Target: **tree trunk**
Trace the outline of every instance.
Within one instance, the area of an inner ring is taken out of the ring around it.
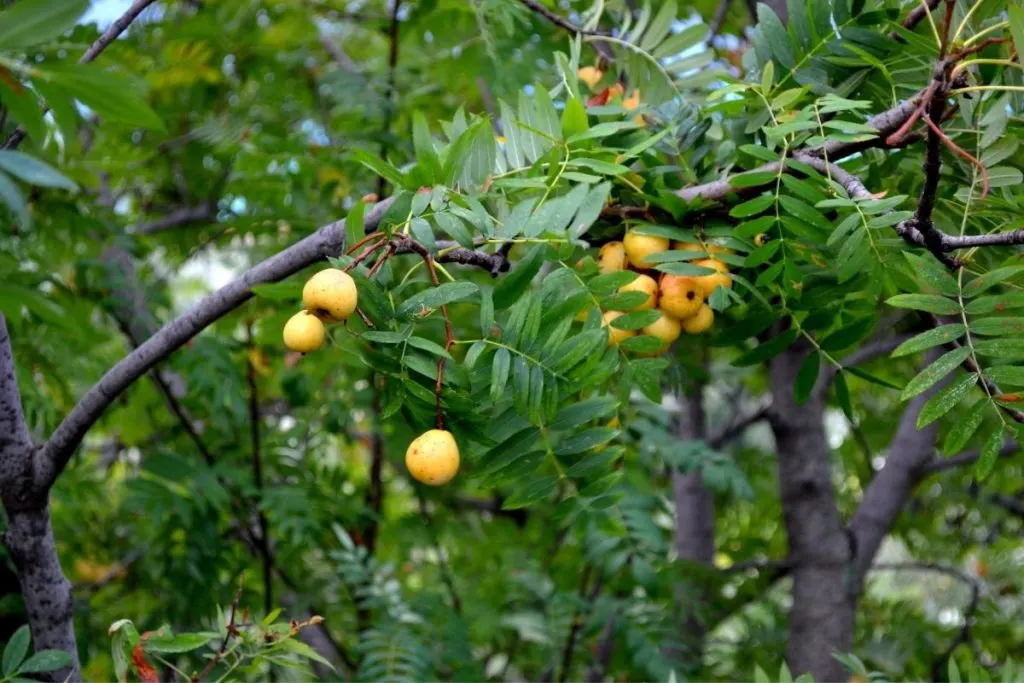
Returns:
[[[25,422],[5,318],[0,313],[0,494],[7,521],[7,530],[2,539],[11,556],[18,574],[35,650],[58,649],[68,653],[72,661],[71,667],[48,674],[50,680],[80,680],[80,676],[73,622],[73,603],[70,584],[63,574],[56,550],[48,508],[48,491],[40,490],[35,481],[37,455]]]
[[[673,495],[676,517],[674,544],[678,559],[708,566],[712,566],[714,551],[714,528],[715,518],[713,494],[704,486],[702,472],[683,473],[673,468],[672,475]],[[682,647],[681,655],[688,667],[695,670],[700,667],[703,651],[703,643],[707,630],[708,615],[701,610],[710,602],[706,599],[707,577],[697,577],[697,580],[682,581],[678,587],[678,598],[683,608],[680,643]],[[691,442],[704,439],[706,435],[702,382],[697,382],[682,400],[681,412],[676,423],[676,433],[681,442]]]
[[[789,543],[789,557],[793,578],[793,603],[790,614],[787,660],[793,674],[811,673],[816,681],[838,681],[847,677],[842,665],[833,657],[834,653],[851,651],[853,643],[854,603],[851,594],[851,546],[840,520],[831,481],[830,453],[823,422],[826,402],[816,391],[804,404],[797,404],[792,393],[798,371],[807,354],[804,348],[794,347],[772,360],[770,378],[773,403],[770,419],[776,440],[783,516]]]

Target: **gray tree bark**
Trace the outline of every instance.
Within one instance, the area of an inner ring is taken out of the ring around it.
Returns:
[[[778,470],[784,521],[789,543],[789,561],[793,577],[793,591],[786,659],[794,675],[810,672],[816,681],[845,680],[847,676],[842,666],[834,657],[834,653],[851,651],[853,645],[854,607],[850,589],[851,546],[840,519],[831,480],[830,451],[824,427],[825,398],[817,391],[803,404],[796,403],[793,392],[798,371],[807,354],[806,346],[798,344],[771,361],[769,373],[773,404],[769,417],[777,444]]]
[[[16,568],[35,650],[58,649],[66,652],[72,657],[72,665],[68,668],[48,674],[48,680],[81,680],[72,617],[73,602],[70,583],[63,574],[56,549],[48,508],[48,491],[35,485],[36,451],[25,422],[5,317],[0,313],[0,495],[7,521],[7,529],[2,538]]]

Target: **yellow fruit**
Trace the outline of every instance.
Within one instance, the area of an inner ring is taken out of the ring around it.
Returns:
[[[697,313],[704,301],[703,292],[697,278],[685,276],[666,274],[662,278],[659,284],[660,293],[659,308],[666,313],[678,319],[685,319]]]
[[[694,251],[704,253],[705,251],[704,247],[700,244],[695,242],[673,242],[672,247],[674,250],[687,251]]]
[[[602,246],[598,253],[598,265],[599,269],[602,274],[623,270],[627,268],[627,261],[626,254],[623,242],[617,241],[611,241]]]
[[[326,334],[324,326],[320,319],[307,311],[301,311],[290,318],[284,327],[283,334],[284,343],[289,350],[301,353],[306,353],[317,350],[324,344]]]
[[[579,69],[578,74],[579,79],[587,85],[592,91],[603,76],[603,71],[595,67],[587,66]]]
[[[763,246],[763,245],[769,241],[770,237],[765,233],[761,233],[756,235],[754,239],[754,244],[759,247]]]
[[[611,326],[611,322],[624,314],[618,311],[607,311],[602,314],[602,326],[607,327],[609,336],[608,341],[608,347],[617,346],[623,341],[636,335],[636,332],[632,330],[623,330]]]
[[[358,296],[357,289],[354,281],[349,274],[341,270],[332,268],[318,272],[309,279],[303,289],[303,303],[307,310],[321,317],[327,317],[334,320],[346,320],[357,308]]]
[[[655,337],[662,341],[662,345],[660,353],[667,349],[674,341],[680,337],[682,329],[680,321],[662,311],[660,318],[649,325],[642,328],[641,333]]]
[[[629,111],[635,110],[640,105],[640,93],[639,89],[634,89],[629,96],[624,99],[622,104],[623,108]]]
[[[682,321],[682,328],[689,334],[699,334],[704,332],[712,326],[714,319],[714,314],[711,308],[706,304],[702,304],[696,314],[689,318]]]
[[[419,482],[433,486],[439,486],[447,483],[453,479],[458,471],[460,460],[458,447],[452,434],[445,430],[434,429],[426,432],[412,441],[407,450],[405,460],[408,471]]]
[[[702,291],[705,298],[709,297],[714,289],[718,286],[722,286],[728,288],[732,288],[732,280],[728,276],[729,270],[725,263],[716,259],[710,258],[693,261],[693,265],[709,268],[712,268],[718,272],[714,274],[703,275],[695,277]]]
[[[641,292],[647,294],[647,298],[643,303],[638,306],[633,307],[633,310],[646,310],[653,309],[657,303],[658,286],[655,280],[651,277],[644,274],[640,274],[630,283],[621,287],[618,292]]]
[[[644,235],[631,231],[624,236],[623,243],[626,255],[630,264],[638,268],[649,268],[654,265],[645,261],[650,255],[668,250],[671,242],[665,238],[654,236]]]

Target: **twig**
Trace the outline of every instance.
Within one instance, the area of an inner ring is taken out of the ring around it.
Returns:
[[[135,0],[125,13],[111,24],[104,33],[100,35],[79,59],[77,63],[82,64],[91,62],[125,31],[130,24],[135,20],[142,11],[156,0]],[[26,136],[26,130],[20,126],[11,135],[4,145],[4,149],[15,149],[23,140]],[[43,111],[44,115],[50,108],[46,107]]]
[[[930,12],[936,8],[941,0],[927,0],[927,2],[918,5],[908,13],[907,17],[902,21],[902,27],[908,30],[913,30]],[[889,35],[891,39],[904,42],[901,36],[897,32],[893,31]]]
[[[708,35],[705,39],[705,46],[711,47],[715,38],[721,30],[727,17],[731,0],[719,0],[715,13],[709,25]]]
[[[383,139],[381,143],[380,158],[386,159],[389,145],[388,143],[395,105],[393,101],[395,92],[396,69],[399,56],[399,13],[401,5],[401,0],[390,0],[393,2],[388,32],[389,42],[388,75],[387,87],[385,94],[385,113],[382,128]],[[385,197],[386,182],[383,176],[378,176],[376,194],[381,198]]]
[[[235,623],[238,605],[242,596],[244,585],[244,574],[241,574],[239,582],[239,586],[231,605],[230,614],[225,636],[217,652],[200,672],[191,679],[192,683],[196,683],[204,678],[216,665],[224,656],[231,638],[238,633]]]
[[[246,358],[247,369],[246,376],[249,389],[249,415],[253,479],[257,496],[262,497],[264,483],[261,453],[259,395],[256,368],[250,356]],[[269,523],[260,501],[255,501],[259,531],[258,541],[263,562],[264,608],[266,613],[270,613],[273,607],[273,556],[270,549]],[[253,343],[252,324],[250,320],[246,326],[248,347],[250,352],[257,350]]]
[[[180,207],[159,218],[147,223],[143,223],[135,225],[135,232],[139,234],[153,234],[195,223],[208,221],[216,217],[217,205],[217,199],[210,199],[197,205]]]
[[[577,607],[573,615],[562,658],[559,673],[557,680],[561,683],[567,680],[573,657],[578,636],[583,624],[582,619],[583,607],[593,602],[602,588],[603,583],[601,573],[597,576],[589,592],[586,589],[590,576],[593,572],[593,567],[588,564],[581,574],[578,593],[579,597],[585,604]]]
[[[452,603],[453,609],[457,615],[462,616],[462,604],[455,586],[454,579],[446,558],[444,550],[440,542],[427,508],[426,500],[420,487],[415,487],[421,517],[431,537],[437,553],[439,569],[443,580],[449,592]]]
[[[717,433],[711,436],[708,440],[708,445],[714,449],[719,449],[733,439],[741,435],[750,426],[766,418],[770,409],[770,405],[766,404],[759,406],[754,410],[742,417],[736,419]]]
[[[948,458],[934,457],[923,469],[923,474],[928,475],[955,468],[975,463],[980,457],[980,449],[972,449]],[[1006,457],[1020,451],[1021,447],[1017,441],[1012,439],[1006,439],[1000,449],[999,456]]]

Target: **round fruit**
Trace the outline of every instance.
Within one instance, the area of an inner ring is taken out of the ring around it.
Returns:
[[[623,243],[619,241],[613,241],[607,243],[600,248],[598,255],[598,266],[601,273],[604,274],[617,271],[625,270],[627,266],[626,252]]]
[[[309,279],[303,289],[303,302],[305,307],[314,314],[336,320],[345,320],[354,312],[357,306],[358,296],[357,289],[354,281],[349,274],[341,270],[331,268],[318,272]]]
[[[326,335],[323,323],[314,315],[306,311],[301,311],[291,317],[285,325],[283,331],[283,337],[285,345],[289,350],[301,353],[306,353],[317,350],[322,347]]]
[[[579,69],[578,76],[581,81],[587,84],[588,88],[593,90],[603,76],[603,72],[599,69],[591,66],[586,66]]]
[[[632,330],[624,330],[613,327],[610,323],[617,318],[624,314],[618,311],[607,311],[602,314],[602,326],[607,327],[609,336],[608,341],[608,347],[616,346],[626,339],[635,336],[636,332]]]
[[[682,328],[689,334],[699,334],[704,332],[712,326],[714,319],[714,314],[711,308],[707,304],[703,304],[695,315],[682,321]]]
[[[626,255],[630,264],[638,268],[649,268],[654,265],[646,261],[647,257],[653,254],[668,250],[671,242],[665,238],[654,236],[644,235],[631,231],[624,236],[623,243]]]
[[[647,294],[647,298],[643,303],[638,306],[633,307],[633,310],[649,310],[654,308],[657,302],[658,286],[655,280],[651,277],[645,274],[641,274],[627,285],[620,287],[619,292],[640,292]]]
[[[666,274],[662,278],[659,285],[660,291],[659,307],[666,313],[678,319],[685,319],[697,313],[704,300],[703,291],[696,277]]]
[[[662,312],[658,320],[641,329],[642,334],[649,335],[657,338],[662,341],[662,351],[666,350],[674,341],[680,337],[682,329],[680,321],[666,313]]]
[[[718,286],[722,286],[728,288],[732,288],[732,279],[728,276],[729,270],[725,263],[716,259],[711,258],[692,261],[693,265],[715,269],[717,273],[697,276],[695,278],[700,286],[705,298],[709,297],[714,289]]]
[[[705,249],[701,244],[694,242],[673,242],[672,247],[674,250],[687,251],[694,251],[696,252],[705,253]]]
[[[421,483],[433,486],[440,486],[452,480],[458,471],[460,460],[458,447],[452,434],[445,430],[433,429],[424,433],[412,441],[407,450],[405,460],[407,469],[414,478]]]

